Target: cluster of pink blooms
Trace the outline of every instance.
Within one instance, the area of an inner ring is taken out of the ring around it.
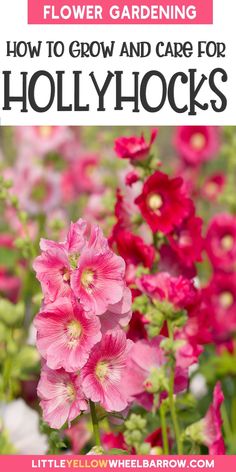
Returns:
[[[14,166],[5,169],[3,174],[5,178],[12,181],[11,193],[18,197],[21,209],[33,218],[43,214],[50,219],[58,216],[58,209],[60,209],[60,217],[65,219],[64,205],[72,202],[82,194],[98,198],[103,190],[100,176],[99,163],[99,157],[95,154],[84,150],[74,128],[55,126],[27,126],[15,128],[15,133],[17,152],[17,158]],[[7,210],[6,216],[14,230],[18,232],[22,229],[15,211]],[[38,232],[36,221],[32,230],[34,238]]]
[[[158,130],[153,130],[147,143],[144,137],[123,137],[116,140],[114,150],[120,158],[129,160],[132,166],[124,177],[124,184],[118,189],[115,207],[116,221],[112,229],[109,239],[105,238],[100,228],[81,219],[71,225],[63,243],[40,239],[41,255],[34,261],[34,268],[43,291],[43,305],[34,322],[37,330],[37,346],[42,358],[42,370],[38,388],[44,418],[51,427],[60,429],[68,420],[69,425],[80,413],[89,409],[90,402],[98,403],[108,412],[127,412],[135,403],[148,411],[153,411],[155,400],[151,378],[154,371],[161,374],[163,367],[168,371],[168,357],[162,343],[168,336],[166,321],[159,335],[149,338],[147,329],[150,321],[147,313],[136,310],[131,314],[131,305],[144,295],[149,302],[149,307],[162,302],[172,307],[173,313],[184,312],[188,317],[185,325],[174,330],[174,340],[179,341],[174,368],[174,394],[184,392],[188,388],[190,367],[197,363],[205,345],[217,339],[221,342],[228,341],[226,333],[235,329],[234,297],[230,295],[236,293],[236,282],[229,269],[235,267],[235,250],[236,224],[233,217],[222,215],[215,218],[210,225],[206,239],[202,234],[203,221],[197,215],[191,196],[196,189],[190,188],[181,177],[171,177],[162,171],[160,162],[148,176],[143,171],[146,159],[150,157]],[[220,141],[218,130],[210,127],[186,128],[177,129],[175,144],[181,157],[183,174],[197,172],[201,164],[214,156],[218,149]],[[220,406],[224,397],[219,383],[215,386],[213,403],[201,423],[202,443],[208,447],[210,454],[222,454],[225,450],[221,429],[221,419]],[[203,250],[207,253],[216,273],[207,287],[199,288],[196,279],[196,264],[202,261]],[[71,195],[71,183],[82,170],[83,164],[74,161],[63,177],[67,195]],[[123,435],[113,436],[111,432],[102,442],[126,447]],[[146,439],[152,446],[162,445],[159,429]],[[229,311],[226,327],[221,308]],[[89,189],[90,183],[80,178],[84,190]],[[159,400],[159,405],[168,394],[163,390]],[[214,176],[216,186],[222,187],[223,183]],[[213,187],[213,179],[205,185],[205,193],[208,184]],[[67,146],[66,151],[69,155],[72,149]],[[87,163],[95,163],[92,157]],[[96,187],[99,193],[99,180]]]
[[[41,240],[42,254],[35,260],[34,267],[42,287],[44,298],[42,309],[35,319],[35,324],[37,331],[37,346],[43,358],[43,367],[38,389],[45,420],[54,428],[61,428],[66,421],[71,421],[88,408],[88,401],[98,402],[108,411],[123,411],[127,406],[127,398],[121,386],[121,381],[132,342],[127,340],[121,326],[127,325],[131,317],[131,294],[125,282],[125,261],[111,250],[105,237],[97,226],[91,226],[82,219],[71,225],[66,239],[62,244],[47,240]]]

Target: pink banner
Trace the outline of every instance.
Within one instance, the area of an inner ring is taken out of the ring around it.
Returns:
[[[213,21],[213,0],[135,0],[126,2],[117,0],[28,0],[28,23],[33,24],[211,24]]]
[[[178,472],[185,472],[186,469],[192,469],[196,472],[221,472],[226,469],[229,472],[234,472],[236,468],[236,456],[120,456],[103,456],[83,456],[62,455],[58,456],[0,456],[0,470],[3,472],[37,472],[61,471],[69,471],[78,469],[86,471],[91,470],[101,470],[110,471],[119,469],[124,471],[137,470],[141,472],[150,469],[155,471],[164,469],[166,472],[170,472],[174,470]]]

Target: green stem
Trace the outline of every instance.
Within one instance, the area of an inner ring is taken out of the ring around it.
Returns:
[[[171,368],[170,380],[169,389],[169,397],[170,411],[176,439],[177,449],[178,454],[181,455],[183,452],[182,444],[180,427],[179,426],[177,414],[175,404],[174,391],[175,369],[175,364],[173,361]],[[169,338],[174,342],[174,338],[172,326],[170,321],[167,322],[168,328]]]
[[[168,438],[166,421],[165,408],[163,401],[160,407],[160,412],[161,428],[162,432],[163,450],[164,454],[167,455],[169,454],[169,447]]]
[[[95,404],[91,400],[89,401],[90,405],[90,409],[92,421],[94,434],[94,438],[95,440],[96,446],[101,446],[100,434],[99,427],[98,419],[97,417]]]
[[[236,398],[234,398],[236,397],[232,398],[232,428],[235,433],[236,431]]]

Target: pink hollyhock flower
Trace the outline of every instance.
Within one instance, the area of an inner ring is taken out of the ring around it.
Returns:
[[[220,148],[220,139],[219,132],[218,128],[211,126],[183,126],[177,127],[174,139],[174,144],[176,149],[178,153],[184,161],[191,165],[197,166],[202,163],[210,160],[216,155]]]
[[[213,395],[213,403],[210,407],[203,421],[203,432],[205,439],[205,444],[209,449],[209,455],[220,455],[225,454],[225,446],[223,437],[221,429],[223,423],[220,409],[222,404],[224,400],[224,396],[222,391],[220,382],[218,382],[215,387]]]
[[[219,196],[222,192],[225,186],[226,180],[224,174],[214,174],[207,179],[203,185],[202,191],[201,192],[202,196],[208,200],[212,201],[216,201]]]
[[[130,321],[132,316],[131,305],[132,307],[132,298],[130,289],[127,286],[124,291],[124,295],[120,302],[113,305],[109,305],[108,309],[105,313],[100,316],[101,328],[102,333],[105,333],[114,329],[117,329],[118,325],[122,327],[126,327]]]
[[[155,232],[160,231],[166,234],[170,233],[175,227],[180,225],[183,221],[193,210],[193,205],[190,199],[186,197],[182,189],[183,182],[182,178],[178,178],[170,179],[167,174],[165,174],[159,171],[157,171],[147,179],[144,184],[142,194],[136,198],[135,202],[139,207],[144,219],[148,223],[154,233]]]
[[[16,303],[18,299],[21,286],[21,284],[20,280],[17,276],[13,275],[4,267],[0,267],[0,294],[4,296],[11,301],[11,302]]]
[[[187,428],[186,432],[194,441],[198,443],[203,444],[207,447],[209,451],[209,455],[225,455],[225,446],[223,437],[222,432],[222,423],[223,423],[220,410],[222,404],[224,400],[224,396],[222,391],[220,382],[218,382],[214,388],[213,397],[213,402],[209,408],[204,418],[203,419]]]
[[[44,302],[49,303],[55,301],[59,297],[67,297],[71,295],[70,279],[71,275],[71,268],[67,253],[60,245],[55,243],[55,247],[53,247],[49,250],[43,251],[41,255],[36,258],[34,262],[33,267],[36,272],[37,278],[41,284],[42,289],[44,297]]]
[[[70,422],[78,416],[83,411],[87,410],[87,402],[81,389],[80,379],[77,374],[71,374],[66,372],[62,369],[58,370],[51,370],[45,365],[44,365],[41,372],[41,377],[38,386],[37,392],[40,399],[40,405],[43,411],[43,415],[44,421],[48,423],[51,428],[59,429],[64,425],[66,421]]]
[[[96,248],[90,248],[83,251],[82,252],[79,259],[77,269],[71,274],[71,286],[74,293],[86,311],[90,311],[98,315],[100,315],[107,311],[108,307],[117,303],[122,299],[125,287],[125,282],[124,278],[125,274],[125,263],[123,259],[109,250],[100,252],[100,254]]]
[[[212,218],[207,231],[205,247],[209,258],[215,270],[230,272],[234,272],[236,265],[236,217],[225,213],[223,214],[219,214]]]
[[[79,155],[81,151],[80,135],[80,131],[78,127],[73,126],[69,128],[70,133],[71,131],[71,136],[69,140],[67,140],[61,145],[60,146],[60,153],[66,161],[71,162],[75,160]]]
[[[65,434],[67,438],[69,438],[71,445],[73,454],[77,454],[81,453],[81,451],[89,441],[91,439],[92,435],[91,431],[89,430],[89,426],[85,419],[83,418],[76,424],[71,426],[69,429],[65,430]]]
[[[54,303],[46,305],[40,313],[35,317],[34,324],[37,330],[37,347],[40,353],[46,361],[48,366],[52,369],[64,368],[68,372],[75,372],[82,368],[86,362],[93,346],[101,340],[100,323],[98,317],[90,317],[85,313],[80,305],[74,300],[67,298],[58,298]]]
[[[0,233],[0,247],[8,248],[9,249],[13,249],[14,247],[14,241],[11,235],[2,233],[1,235]]]
[[[79,220],[76,224],[72,223],[66,240],[62,243],[57,243],[53,241],[41,240],[42,255],[37,258],[34,263],[34,268],[37,274],[37,278],[41,283],[46,303],[53,301],[60,296],[69,296],[72,290],[86,311],[90,311],[98,315],[105,313],[109,308],[122,300],[126,286],[124,277],[125,269],[125,264],[122,258],[118,257],[109,249],[107,241],[98,226],[91,226],[82,220]]]
[[[128,361],[124,374],[122,376],[122,384],[130,402],[135,400],[145,408],[151,411],[153,404],[153,395],[149,393],[151,385],[150,375],[156,370],[157,374],[160,369],[166,364],[167,360],[164,352],[159,345],[164,338],[165,337],[159,336],[150,341],[144,340],[137,341],[130,350]],[[188,380],[188,374],[187,369],[177,366],[175,372],[175,393],[180,392],[186,389]]]
[[[121,381],[126,365],[128,353],[132,345],[132,341],[126,339],[125,333],[120,330],[105,333],[101,342],[94,347],[91,353],[88,361],[81,371],[82,385],[83,390],[87,398],[91,399],[94,402],[99,402],[106,411],[121,411],[125,409],[128,404],[125,390],[122,385]]]
[[[202,254],[204,243],[202,235],[202,226],[203,222],[201,218],[200,218],[193,215],[188,218],[184,220],[182,224],[172,233],[168,236],[168,240],[173,250],[177,253],[180,260],[182,260],[185,265],[191,268],[195,262],[201,262],[202,258]]]
[[[167,273],[159,273],[152,275],[153,274],[143,276],[137,281],[137,285],[140,290],[150,296],[151,298],[170,302],[177,309],[186,309],[195,303],[197,295],[197,291],[194,286],[192,281],[181,276],[176,278],[171,276]]]
[[[100,180],[98,171],[99,159],[96,155],[81,155],[72,161],[68,169],[64,173],[62,177],[62,189],[64,189],[64,193],[66,200],[68,190],[72,197],[73,198],[82,193],[100,193],[103,189]]]
[[[114,150],[118,156],[118,157],[127,159],[136,160],[141,160],[146,158],[150,153],[151,147],[156,138],[157,134],[157,129],[152,129],[151,135],[149,143],[145,141],[145,139],[143,135],[139,138],[135,136],[127,137],[121,137],[115,140]]]
[[[26,147],[29,147],[37,154],[43,155],[53,151],[59,151],[60,147],[71,138],[71,133],[68,127],[58,126],[24,126],[16,128],[16,137],[19,144]]]
[[[60,175],[52,170],[50,169],[45,169],[36,163],[27,161],[19,161],[17,166],[13,169],[11,178],[13,185],[10,191],[12,195],[16,195],[19,200],[20,207],[31,215],[35,215],[39,213],[49,213],[58,207],[61,202],[61,195],[59,181],[60,183]]]
[[[191,343],[190,344],[190,340],[186,335],[185,330],[183,329],[176,333],[175,338],[175,340],[182,342],[177,350],[176,355],[176,364],[177,366],[181,366],[183,368],[188,368],[198,362],[200,354],[204,351],[202,346],[198,344],[193,342],[193,339]]]
[[[154,261],[155,254],[155,250],[153,246],[146,244],[141,237],[134,234],[128,231],[117,228],[114,232],[114,237],[118,252],[124,259],[128,265],[132,265],[136,266],[140,264],[146,267],[151,268]]]
[[[96,253],[101,254],[106,251],[109,251],[108,243],[98,226],[92,226],[88,224],[84,220],[80,219],[76,223],[72,223],[68,232],[66,241],[59,243],[41,238],[40,247],[42,251],[41,256],[37,257],[34,262],[33,266],[36,272],[37,277],[41,284],[45,299],[45,303],[52,302],[58,297],[63,296],[70,296],[71,292],[71,278],[72,272],[76,269],[80,255],[88,250],[92,250]]]
[[[107,208],[106,203],[106,197],[110,198],[110,190],[108,189],[102,194],[93,194],[88,197],[87,203],[84,210],[84,214],[86,215],[86,220],[92,224],[97,224],[99,221],[99,224],[104,225],[106,226],[107,218],[113,216],[113,213]]]
[[[207,305],[209,309],[209,313],[215,338],[221,340],[227,340],[230,335],[236,332],[236,274],[231,274],[219,273],[214,275],[208,286],[204,289],[203,294]]]

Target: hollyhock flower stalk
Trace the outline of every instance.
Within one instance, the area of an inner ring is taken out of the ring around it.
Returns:
[[[69,423],[89,407],[93,424],[96,445],[100,446],[100,437],[95,403],[99,403],[108,412],[124,410],[128,405],[126,394],[120,388],[121,377],[126,365],[129,350],[132,344],[120,326],[126,326],[131,318],[131,293],[125,282],[125,261],[111,250],[99,227],[86,223],[83,219],[71,224],[66,238],[63,242],[41,239],[40,246],[42,253],[34,262],[34,268],[41,284],[44,296],[43,305],[34,322],[37,332],[37,347],[43,359],[43,366],[38,391],[45,421],[53,428],[60,429],[65,422]]]
[[[174,393],[175,373],[175,362],[172,362],[172,367],[170,377],[169,399],[170,405],[170,410],[174,429],[177,447],[177,450],[179,455],[183,454],[183,448],[179,423],[176,410],[175,403]],[[173,342],[174,340],[174,336],[172,324],[169,320],[167,323],[168,327],[168,333],[171,341]]]

